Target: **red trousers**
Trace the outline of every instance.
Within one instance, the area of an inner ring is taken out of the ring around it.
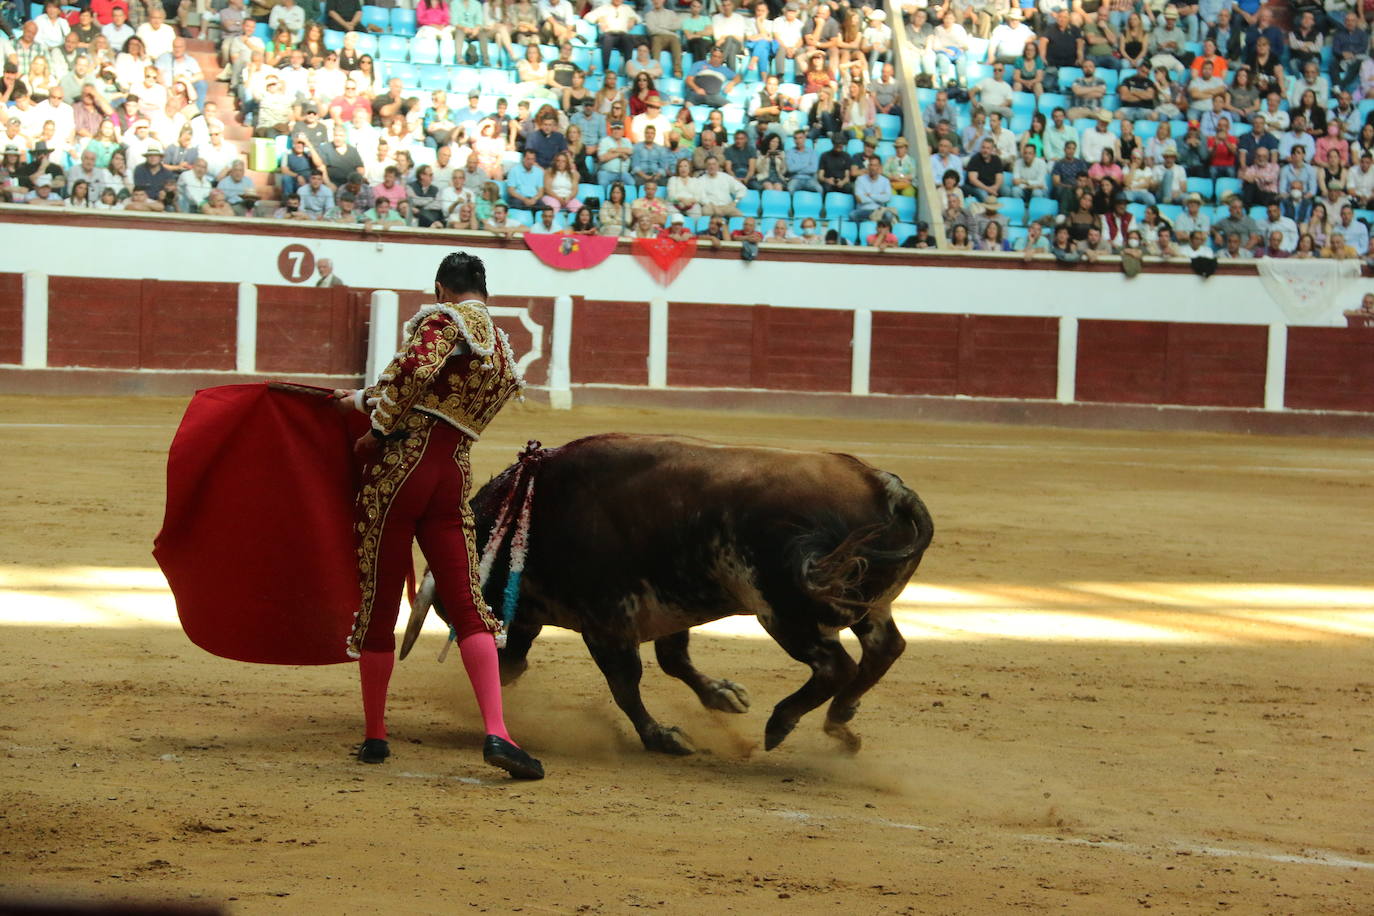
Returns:
[[[436,593],[460,641],[474,633],[495,631],[498,623],[481,596],[473,517],[468,503],[470,470],[469,455],[470,439],[449,424],[413,411],[402,423],[403,437],[379,443],[364,457],[359,493],[355,505],[356,530],[359,536],[358,557],[362,598],[347,649],[354,658],[360,650],[389,652],[395,649],[394,633],[406,572],[412,567],[412,539],[417,540],[435,579]]]

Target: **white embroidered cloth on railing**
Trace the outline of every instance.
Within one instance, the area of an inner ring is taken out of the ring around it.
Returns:
[[[1257,262],[1258,272],[1266,291],[1282,310],[1289,324],[1314,322],[1322,318],[1339,304],[1338,297],[1353,280],[1361,276],[1361,262],[1354,260],[1261,258]]]

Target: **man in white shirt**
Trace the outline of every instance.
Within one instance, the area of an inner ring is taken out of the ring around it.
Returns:
[[[1270,203],[1267,208],[1267,218],[1258,222],[1261,238],[1269,239],[1275,232],[1282,237],[1282,250],[1291,253],[1296,249],[1299,235],[1296,224],[1292,219],[1281,214],[1279,203]]]
[[[1157,201],[1162,204],[1178,204],[1186,194],[1187,176],[1183,167],[1177,164],[1177,151],[1171,147],[1166,147],[1162,155],[1162,163],[1153,167]]]
[[[886,218],[894,222],[897,218],[896,212],[889,206],[893,196],[891,181],[881,172],[882,165],[879,156],[873,155],[868,160],[866,169],[854,182],[855,207],[851,214],[851,218],[858,223],[867,220],[879,221]]]
[[[1300,104],[1301,98],[1304,92],[1310,89],[1315,93],[1318,105],[1325,107],[1330,94],[1330,87],[1329,80],[1325,77],[1320,75],[1318,63],[1312,59],[1303,64],[1301,76],[1290,80],[1287,96],[1290,108],[1297,108]]]
[[[36,117],[40,123],[48,121],[54,122],[55,128],[51,143],[55,150],[69,152],[74,141],[75,125],[73,109],[64,100],[63,90],[59,84],[49,88],[48,98],[34,108],[40,113]]]
[[[197,96],[197,106],[203,104],[208,87],[201,68],[197,60],[187,53],[186,39],[178,37],[173,42],[171,52],[157,59],[156,63],[164,82],[169,85],[177,81],[188,81],[195,89]]]
[[[662,112],[661,98],[657,94],[647,97],[645,111],[631,119],[629,134],[630,139],[636,143],[645,140],[646,127],[654,127],[654,140],[657,144],[666,146],[668,135],[672,128],[672,123]]]
[[[280,69],[279,74],[287,94],[295,99],[304,99],[309,97],[310,91],[310,70],[305,67],[305,54],[301,49],[296,49],[291,52],[289,65]]]
[[[999,155],[1005,164],[1010,166],[1016,157],[1016,151],[1017,141],[1014,133],[1003,125],[1003,116],[995,110],[989,117],[988,128],[984,136],[993,140]]]
[[[745,17],[736,15],[734,0],[721,0],[720,13],[712,17],[712,34],[717,48],[723,51],[725,63],[733,69],[744,50],[747,22]]]
[[[609,4],[592,10],[584,20],[599,27],[600,33],[599,41],[601,53],[602,72],[610,72],[610,57],[613,50],[619,50],[623,61],[630,61],[636,43],[628,32],[639,23],[639,17],[630,6],[626,5],[623,0],[610,0]]]
[[[1178,247],[1178,254],[1183,258],[1189,260],[1196,258],[1215,258],[1214,251],[1207,242],[1207,234],[1201,231],[1194,229]],[[1185,237],[1179,232],[1180,239]]]
[[[123,7],[115,6],[111,11],[112,21],[102,27],[101,32],[106,38],[113,53],[118,53],[122,51],[127,40],[135,35],[134,29],[128,24],[126,12]]]
[[[721,171],[721,162],[716,156],[707,157],[705,173],[693,180],[696,191],[695,198],[705,216],[737,217],[742,215],[737,205],[746,192],[745,186],[731,175]]]
[[[543,43],[558,46],[570,42],[576,37],[575,26],[578,15],[570,0],[540,0],[537,7],[541,25],[541,38]]]
[[[1010,119],[1012,115],[1011,106],[1014,92],[1005,77],[1006,65],[1000,62],[993,64],[993,74],[977,83],[970,92],[970,96],[975,99],[987,112],[1000,114],[1003,118]]]
[[[774,58],[778,74],[783,74],[786,60],[795,58],[803,46],[804,23],[798,14],[798,8],[795,2],[789,2],[784,6],[783,15],[772,21],[773,35],[779,46]]]
[[[151,59],[156,60],[166,54],[170,54],[177,35],[172,27],[165,22],[166,18],[161,3],[154,3],[149,11],[148,20],[136,30],[136,34],[143,42],[148,55]]]
[[[153,147],[162,147],[150,133],[150,125],[147,119],[139,118],[133,122],[129,130],[122,136],[122,142],[126,148],[126,161],[134,164],[143,163],[147,149]]]
[[[1120,161],[1120,140],[1118,136],[1110,132],[1109,126],[1113,120],[1112,114],[1104,109],[1097,112],[1097,122],[1094,129],[1085,131],[1082,137],[1081,157],[1090,164],[1098,163],[1101,159],[1102,149],[1112,148],[1118,162]]]
[[[1025,45],[1036,37],[1034,32],[1024,23],[1022,13],[1019,7],[1014,6],[1008,11],[1006,21],[994,28],[989,36],[986,63],[999,62],[1014,63],[1022,57]]]
[[[304,9],[297,5],[294,0],[282,0],[272,8],[269,18],[269,26],[274,34],[283,27],[290,31],[294,41],[299,42],[302,37],[306,19]]]
[[[449,185],[442,188],[437,197],[437,203],[446,220],[455,215],[462,205],[467,204],[475,205],[476,199],[474,193],[466,187],[466,173],[461,169],[453,169]]]
[[[242,152],[234,145],[224,140],[224,128],[222,124],[211,124],[207,143],[198,147],[202,156],[206,161],[209,172],[217,180],[227,174],[234,161],[242,158]]]
[[[197,213],[208,198],[214,184],[208,173],[206,160],[198,157],[194,162],[191,169],[183,172],[178,179],[177,186],[178,208],[184,213]]]
[[[37,26],[37,32],[34,39],[39,45],[47,49],[56,49],[62,46],[70,29],[69,23],[63,18],[60,4],[53,0],[49,0],[44,6],[43,14],[34,21]]]
[[[1013,166],[1012,173],[1013,194],[1028,202],[1032,197],[1044,197],[1047,193],[1049,166],[1045,160],[1037,157],[1035,147],[1028,143],[1023,146],[1022,153]]]

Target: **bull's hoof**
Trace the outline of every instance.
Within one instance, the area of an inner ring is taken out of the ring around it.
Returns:
[[[840,742],[844,751],[850,754],[857,754],[862,746],[862,740],[860,736],[853,732],[845,722],[827,718],[824,725],[825,733]]]
[[[729,713],[745,713],[750,707],[750,698],[746,689],[741,685],[726,679],[719,679],[711,682],[699,696],[703,705],[707,708]]]
[[[499,671],[500,681],[503,686],[508,686],[516,682],[528,668],[528,660],[522,659],[518,661],[508,661],[502,660],[499,665]]]
[[[644,745],[647,750],[660,753],[683,756],[695,753],[695,748],[688,737],[679,728],[659,725],[655,724],[640,735]]]
[[[775,711],[767,724],[765,731],[765,749],[771,751],[781,744],[796,726],[798,720],[785,718]]]

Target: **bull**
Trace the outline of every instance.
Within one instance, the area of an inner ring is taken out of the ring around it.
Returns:
[[[528,514],[528,550],[523,572],[512,582],[509,545],[500,545],[483,589],[488,604],[500,609],[507,586],[518,603],[501,656],[502,682],[510,684],[526,670],[528,651],[544,625],[578,631],[647,750],[674,754],[692,754],[692,744],[679,728],[660,724],[646,709],[640,693],[640,644],[652,640],[662,671],[687,683],[705,707],[731,713],[746,712],[751,702],[745,687],[698,671],[689,655],[690,628],[731,615],[752,614],[785,651],[812,671],[804,686],[776,704],[765,729],[765,748],[777,748],[804,715],[830,700],[824,729],[854,752],[861,740],[848,726],[861,700],[900,656],[906,645],[892,618],[891,605],[914,573],[934,533],[923,501],[898,478],[849,455],[721,445],[678,437],[602,434],[550,449],[528,448],[522,459],[490,480],[472,499],[479,544],[486,545],[504,505],[520,502],[525,486],[535,487]],[[413,643],[433,597],[428,576],[414,606],[401,657]],[[846,627],[858,637],[862,655],[856,663],[838,638]]]

